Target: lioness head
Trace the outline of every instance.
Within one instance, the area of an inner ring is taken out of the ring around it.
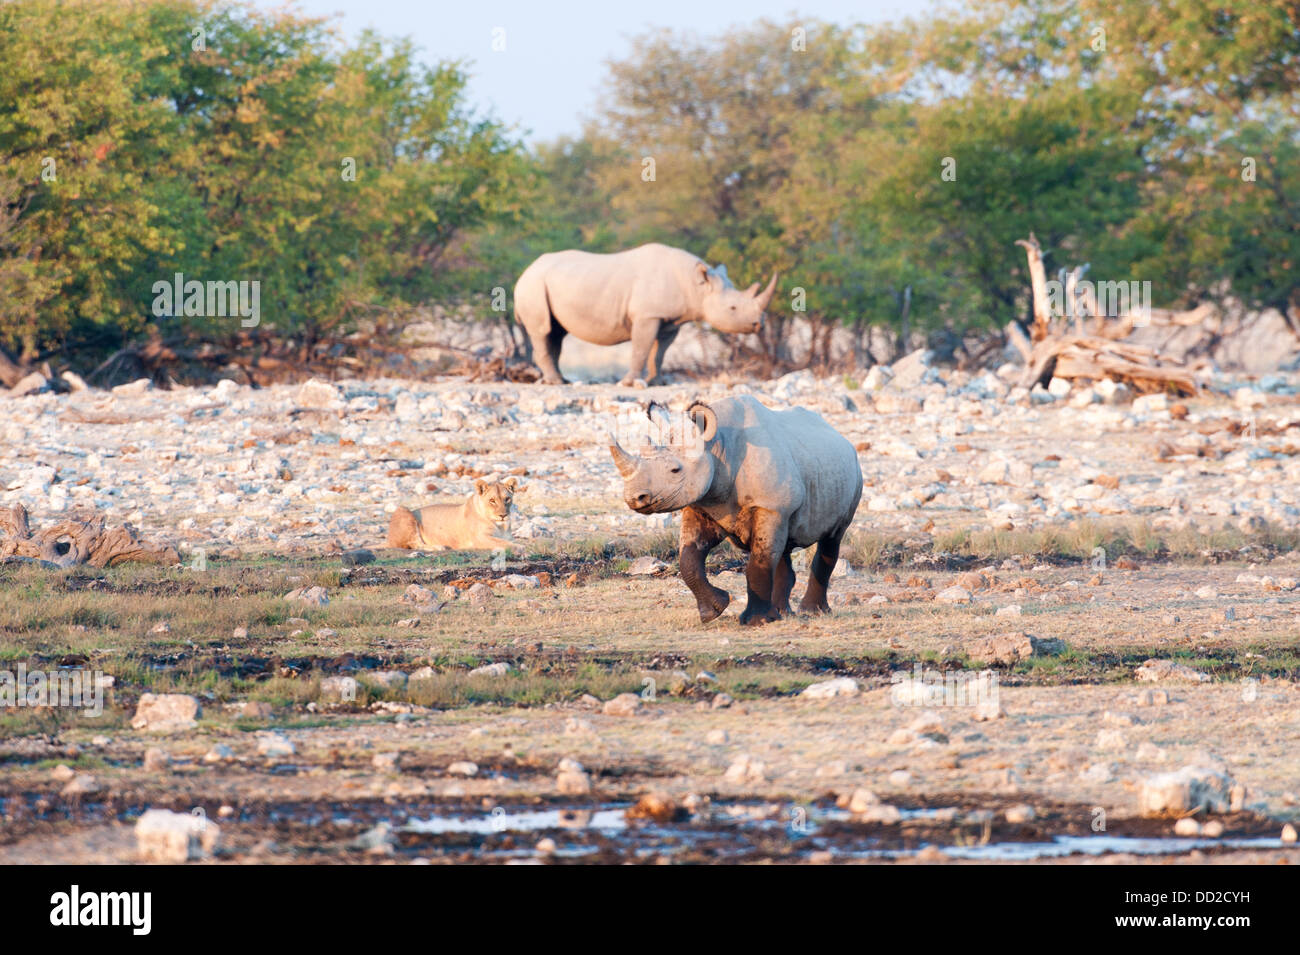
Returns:
[[[492,523],[499,524],[505,523],[510,514],[515,493],[522,493],[524,489],[518,487],[518,478],[511,477],[500,483],[491,483],[481,480],[475,481],[475,492],[473,498],[474,507],[478,514]]]

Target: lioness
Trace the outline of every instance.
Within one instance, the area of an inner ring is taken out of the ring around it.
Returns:
[[[511,547],[511,541],[494,535],[494,530],[504,530],[511,511],[514,495],[527,489],[518,487],[518,478],[511,477],[500,483],[491,483],[481,480],[475,481],[475,490],[463,504],[443,504],[429,505],[413,511],[399,506],[390,518],[387,542],[389,547],[407,549],[494,550]]]

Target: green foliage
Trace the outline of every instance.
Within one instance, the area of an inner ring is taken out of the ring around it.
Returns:
[[[719,262],[743,285],[777,268],[785,277],[769,311],[777,331],[796,306],[790,292],[804,289],[806,315],[815,321],[897,325],[904,288],[911,287],[911,317],[915,327],[1000,325],[1029,314],[1024,253],[1013,244],[1034,231],[1046,250],[1048,271],[1090,262],[1092,280],[1151,281],[1156,305],[1181,306],[1229,292],[1251,305],[1289,308],[1300,319],[1300,9],[1294,1],[1262,6],[1242,0],[1209,5],[1183,0],[1153,6],[1138,0],[994,0],[927,22],[845,29],[804,20],[750,25],[710,39],[667,30],[636,40],[627,59],[611,64],[605,105],[581,142],[565,144],[565,156],[588,164],[577,180],[597,187],[576,204],[544,160],[536,214],[559,228],[492,248],[499,261],[524,263],[539,251],[571,245],[594,248],[663,240]],[[655,159],[655,180],[642,178],[646,156]],[[807,31],[803,50],[791,43],[796,26]],[[1241,176],[1248,157],[1257,177],[1252,183]]]
[[[282,331],[313,335],[339,324],[357,307],[423,300],[434,285],[444,251],[465,227],[519,216],[525,156],[498,124],[474,116],[462,102],[466,75],[457,64],[421,65],[411,44],[365,35],[353,46],[339,46],[320,21],[285,13],[264,14],[225,0],[159,0],[149,3],[16,0],[0,10],[0,274],[8,278],[0,315],[0,342],[31,354],[66,341],[107,341],[138,335],[155,322],[164,330],[220,335],[238,330],[231,318],[154,318],[152,286],[178,273],[202,281],[260,281],[263,321]]]
[[[307,338],[339,327],[361,311],[446,298],[482,304],[540,253],[573,246],[601,252],[661,240],[725,265],[740,286],[781,270],[768,344],[776,352],[784,321],[800,309],[819,324],[897,325],[906,288],[914,327],[998,325],[1028,314],[1028,284],[1018,239],[1037,233],[1050,270],[1090,262],[1092,279],[1152,281],[1156,304],[1178,306],[1227,295],[1300,314],[1300,4],[1243,0],[987,0],[923,22],[842,28],[813,21],[756,22],[711,39],[669,30],[647,33],[610,70],[603,105],[583,136],[523,150],[502,127],[466,107],[466,73],[458,63],[423,64],[411,44],[369,35],[341,44],[320,21],[287,12],[261,13],[230,0],[18,0],[0,6],[0,345],[33,356],[71,343],[106,348],[154,330],[218,336],[237,331],[237,319],[154,318],[152,285],[179,273],[202,280],[260,280],[263,323]]]

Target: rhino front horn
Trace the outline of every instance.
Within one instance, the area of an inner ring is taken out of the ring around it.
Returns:
[[[760,309],[765,309],[773,296],[778,278],[778,273],[774,272],[772,277],[765,289],[758,295],[757,299]]]
[[[627,479],[635,472],[637,465],[637,458],[623,450],[617,441],[611,439],[609,449],[620,475]]]

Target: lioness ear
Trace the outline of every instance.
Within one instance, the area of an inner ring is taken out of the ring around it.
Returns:
[[[487,483],[480,479],[475,481],[476,494],[483,495],[487,489]]]
[[[509,477],[501,483],[513,492],[517,489],[518,480],[516,477]]]

